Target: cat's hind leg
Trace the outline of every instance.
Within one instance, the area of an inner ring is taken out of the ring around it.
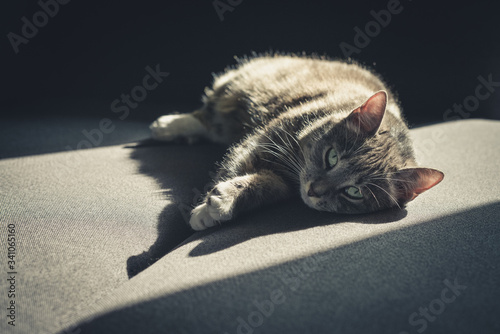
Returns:
[[[152,133],[152,138],[161,141],[184,141],[190,144],[196,143],[201,140],[207,140],[216,143],[228,145],[240,139],[244,133],[244,128],[241,120],[234,116],[237,112],[234,109],[221,111],[206,104],[201,108],[191,113],[183,114],[177,114],[161,116],[150,125],[150,129]]]
[[[190,144],[194,143],[202,139],[206,139],[208,136],[208,131],[205,125],[192,113],[186,114],[177,114],[161,116],[150,125],[150,129],[152,134],[153,139],[161,141],[185,141]]]
[[[221,87],[217,87],[216,91],[209,89],[205,89],[204,105],[200,108],[191,113],[185,114],[175,114],[162,116],[152,123],[150,127],[153,139],[164,141],[185,141],[189,143],[195,143],[201,139],[221,144],[229,145],[241,139],[248,130],[244,124],[250,124],[250,116],[247,109],[246,99],[239,95],[227,90],[225,84]]]

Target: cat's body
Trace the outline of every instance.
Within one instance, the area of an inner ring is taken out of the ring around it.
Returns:
[[[200,230],[233,218],[241,212],[299,195],[308,206],[320,210],[345,213],[370,212],[394,206],[401,206],[440,181],[443,176],[442,172],[426,168],[417,168],[411,144],[407,134],[408,129],[401,115],[397,101],[380,79],[369,71],[357,65],[314,58],[275,55],[243,60],[237,68],[228,70],[216,78],[211,89],[206,89],[203,107],[190,114],[162,116],[151,125],[154,138],[161,140],[185,139],[191,143],[201,139],[229,145],[234,143],[220,165],[213,188],[206,196],[203,203],[193,209],[190,224],[193,229]]]

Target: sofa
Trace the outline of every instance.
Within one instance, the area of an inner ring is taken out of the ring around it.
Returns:
[[[225,148],[207,143],[190,146],[143,141],[48,153],[6,157],[0,160],[0,248],[2,272],[0,300],[2,305],[0,333],[245,333],[500,333],[500,121],[469,119],[417,127],[411,131],[420,165],[441,169],[446,175],[442,182],[403,208],[362,215],[339,215],[308,209],[299,198],[249,213],[223,225],[200,232],[193,232],[187,224],[189,210],[209,186],[214,164],[225,153]]]

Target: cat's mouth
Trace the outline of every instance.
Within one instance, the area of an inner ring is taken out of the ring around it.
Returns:
[[[314,209],[320,210],[319,206],[318,205],[321,200],[321,198],[317,197],[312,197],[308,195],[308,192],[310,188],[311,182],[309,181],[301,184],[301,189],[300,191],[303,202],[308,206]]]

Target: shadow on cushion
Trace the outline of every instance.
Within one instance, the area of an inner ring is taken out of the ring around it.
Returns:
[[[166,205],[159,216],[157,225],[158,235],[156,240],[146,252],[130,257],[127,261],[127,270],[129,278],[133,277],[154,263],[173,249],[180,243],[194,233],[188,225],[186,215],[193,204],[197,193],[201,193],[204,187],[210,180],[209,171],[213,170],[215,161],[219,159],[226,150],[218,146],[206,144],[191,146],[146,141],[134,146],[127,146],[126,149],[131,149],[130,157],[140,163],[138,173],[150,176],[160,185],[162,194],[171,204]]]
[[[500,287],[498,283],[500,255],[498,214],[500,206],[497,202],[396,230],[306,257],[248,273],[232,276],[229,272],[227,278],[197,286],[176,293],[137,303],[125,308],[113,310],[77,327],[85,333],[158,333],[162,332],[211,333],[236,333],[241,326],[264,332],[311,333],[327,332],[358,333],[393,333],[422,331],[428,328],[434,333],[496,332],[500,327],[500,320],[494,315],[500,313]],[[162,278],[149,275],[150,280],[141,280],[141,286],[162,285]],[[417,314],[421,308],[435,311],[427,318]],[[279,303],[269,304],[271,293],[280,294]],[[228,236],[232,233],[216,234],[212,237]],[[446,302],[441,301],[445,289]]]

